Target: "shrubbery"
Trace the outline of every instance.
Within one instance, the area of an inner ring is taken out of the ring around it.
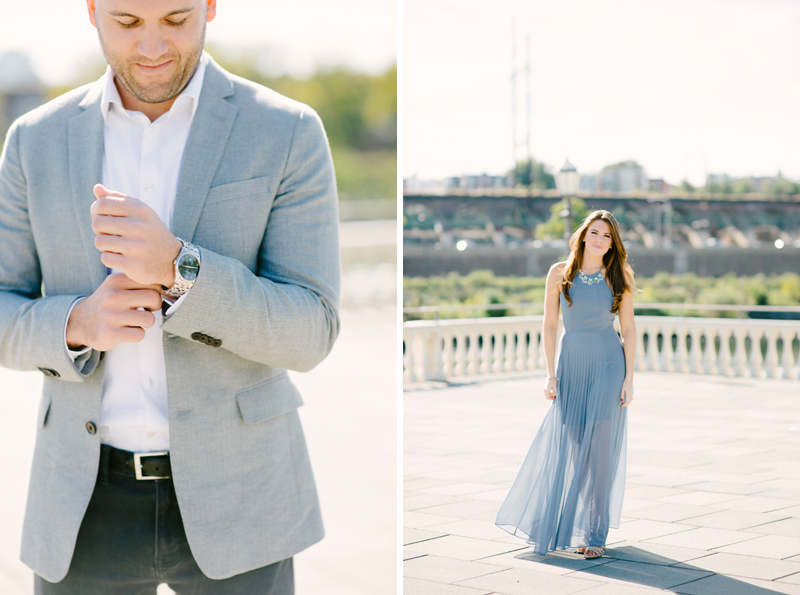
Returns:
[[[636,303],[677,303],[800,306],[800,275],[792,273],[776,276],[757,275],[742,278],[731,274],[720,278],[700,277],[693,274],[679,275],[660,273],[651,278],[636,277],[636,284],[641,291],[635,298]],[[531,303],[524,308],[508,309],[505,315],[516,315],[541,313],[544,296],[545,277],[497,277],[490,271],[476,271],[464,276],[455,273],[436,277],[406,277],[403,281],[403,307],[519,303]],[[637,310],[637,314],[647,315],[739,317],[746,313],[716,311],[696,311],[660,309]],[[455,318],[482,317],[489,315],[486,310],[458,310],[440,313],[441,318]],[[404,315],[405,320],[435,318],[433,313]]]

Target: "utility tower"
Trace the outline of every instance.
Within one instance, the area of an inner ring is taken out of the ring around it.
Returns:
[[[531,134],[531,96],[530,33],[526,33],[524,65],[517,69],[517,46],[516,23],[512,18],[512,69],[511,78],[512,116],[512,152],[515,168],[518,161],[518,152],[521,147],[525,146],[528,163],[532,165]],[[524,74],[526,123],[525,130],[525,139],[524,144],[518,140],[517,108],[518,90],[518,78]],[[531,167],[531,174],[528,187],[529,195],[533,182],[533,168]]]

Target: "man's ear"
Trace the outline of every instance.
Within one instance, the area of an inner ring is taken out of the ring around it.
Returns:
[[[87,0],[87,7],[89,15],[89,19],[91,23],[95,28],[97,27],[95,15],[95,0]]]
[[[215,18],[216,14],[216,4],[217,4],[216,0],[207,0],[207,22],[211,22]],[[86,0],[89,1],[91,0]]]

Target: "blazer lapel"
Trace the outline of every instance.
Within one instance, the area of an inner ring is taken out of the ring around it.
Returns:
[[[106,278],[107,270],[100,260],[100,253],[94,246],[95,233],[91,228],[90,208],[94,200],[93,186],[102,181],[102,162],[104,139],[104,123],[100,107],[102,92],[102,81],[98,81],[89,90],[79,106],[83,111],[69,120],[68,127],[68,149],[71,190],[74,207],[92,286],[95,290]]]
[[[209,59],[198,104],[184,152],[171,225],[173,234],[188,241],[192,240],[207,195],[220,163],[231,132],[238,108],[224,99],[234,94],[233,83],[226,73],[213,60]]]

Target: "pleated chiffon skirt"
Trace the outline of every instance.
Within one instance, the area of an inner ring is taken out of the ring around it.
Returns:
[[[620,408],[620,394],[625,375],[625,363],[621,343],[612,325],[604,329],[565,333],[562,338],[557,370],[557,392],[506,499],[498,512],[496,525],[533,545],[535,553],[542,554],[559,549],[605,545],[609,528],[619,526],[625,481],[626,429],[626,408]]]

